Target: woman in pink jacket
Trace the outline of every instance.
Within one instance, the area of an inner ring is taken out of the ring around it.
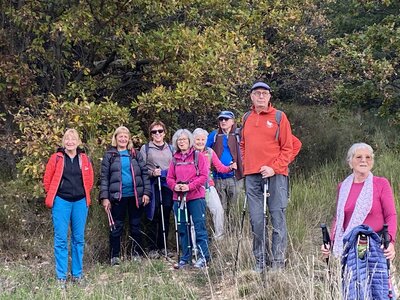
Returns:
[[[206,204],[212,215],[214,227],[214,238],[217,240],[222,240],[224,233],[224,210],[222,205],[218,194],[214,186],[215,186],[211,171],[210,170],[208,180],[206,186]],[[208,168],[214,167],[218,173],[228,173],[233,171],[231,170],[236,170],[237,166],[236,162],[226,167],[220,160],[217,155],[212,148],[206,147],[206,143],[208,135],[207,131],[201,128],[197,128],[193,131],[194,139],[194,144],[195,148],[206,156],[208,164]]]
[[[347,235],[354,227],[363,224],[370,226],[376,232],[381,234],[384,224],[388,224],[388,230],[391,240],[388,248],[384,250],[384,254],[387,259],[392,260],[395,256],[395,249],[394,245],[397,229],[397,215],[393,193],[389,181],[383,177],[374,176],[371,171],[374,165],[374,152],[370,145],[363,143],[355,143],[349,148],[347,156],[347,161],[353,172],[344,181],[339,184],[337,198],[336,213],[332,225],[331,236],[333,243],[332,249],[327,245],[322,245],[321,250],[324,257],[329,257],[331,249],[335,257],[341,256],[343,249],[343,237]]]
[[[180,269],[191,265],[191,255],[192,257],[190,232],[188,224],[193,221],[196,239],[196,244],[198,248],[199,258],[193,266],[197,268],[204,268],[209,260],[208,237],[206,226],[206,215],[205,186],[208,176],[208,165],[207,158],[193,147],[194,141],[192,133],[186,129],[179,129],[174,135],[172,141],[173,145],[176,150],[168,170],[167,179],[167,184],[172,191],[173,189],[174,211],[178,226],[182,255],[176,267]]]

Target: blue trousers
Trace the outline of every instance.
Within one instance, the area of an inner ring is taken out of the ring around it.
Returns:
[[[71,273],[73,277],[79,278],[82,276],[83,266],[84,244],[85,243],[84,236],[86,221],[88,212],[88,208],[86,204],[86,197],[76,202],[70,202],[56,196],[52,210],[52,215],[54,230],[54,249],[55,259],[56,275],[58,279],[67,279],[68,263],[68,233],[70,223],[71,225]]]
[[[188,262],[190,262],[192,254],[191,249],[191,240],[190,229],[187,225],[187,221],[190,225],[190,216],[193,220],[196,237],[196,242],[199,252],[200,256],[204,258],[208,261],[209,260],[208,235],[206,225],[206,203],[204,197],[199,199],[195,199],[187,202],[187,220],[184,210],[179,208],[180,202],[174,200],[174,212],[177,220],[180,220],[180,224],[178,224],[178,231],[180,240],[180,244],[182,252],[181,260]]]

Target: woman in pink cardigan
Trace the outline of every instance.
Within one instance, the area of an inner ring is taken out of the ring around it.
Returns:
[[[176,268],[185,268],[191,264],[192,248],[188,223],[193,221],[196,239],[196,245],[199,251],[199,258],[193,266],[197,268],[204,268],[209,260],[208,237],[206,226],[205,186],[208,176],[208,167],[207,158],[193,147],[194,141],[192,133],[186,129],[179,129],[174,135],[172,140],[173,145],[176,150],[168,170],[167,179],[167,183],[169,187],[173,192],[174,207],[173,207],[178,226],[182,254]]]
[[[218,194],[214,186],[215,186],[212,176],[212,172],[210,170],[208,180],[206,186],[206,204],[212,215],[214,227],[214,238],[217,240],[222,240],[224,233],[224,210],[222,205]],[[230,166],[225,166],[220,160],[217,155],[212,148],[206,147],[206,143],[208,135],[207,131],[201,128],[198,128],[193,131],[194,139],[194,144],[195,148],[201,152],[207,157],[208,167],[210,169],[212,165],[218,173],[228,173],[233,171],[231,170],[236,170],[237,166],[236,162],[231,164]]]
[[[332,224],[331,234],[333,243],[333,247],[332,251],[335,256],[341,256],[343,249],[343,237],[355,227],[362,224],[370,226],[374,231],[378,233],[382,232],[384,223],[388,225],[388,230],[391,240],[389,247],[383,251],[386,258],[392,260],[395,256],[395,249],[394,245],[397,229],[397,217],[392,189],[389,182],[386,178],[374,176],[371,171],[374,164],[374,154],[371,146],[364,143],[357,143],[352,145],[348,151],[347,157],[347,161],[353,172],[342,182],[338,186],[336,215]],[[321,250],[325,258],[330,255],[330,247],[326,245],[322,245]]]

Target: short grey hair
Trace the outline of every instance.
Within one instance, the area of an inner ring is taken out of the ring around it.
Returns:
[[[195,139],[198,136],[203,135],[207,138],[209,134],[208,133],[207,131],[201,128],[197,128],[193,131],[193,135]]]
[[[372,147],[368,144],[364,143],[354,143],[349,149],[347,153],[346,162],[350,164],[350,163],[354,156],[357,150],[362,149],[367,149],[371,154],[372,159],[374,159],[374,151]]]
[[[191,148],[194,144],[194,138],[192,133],[187,129],[178,129],[173,136],[172,140],[172,144],[176,151],[180,151],[179,146],[178,148],[177,142],[180,137],[184,135],[185,136],[189,139],[189,148]]]

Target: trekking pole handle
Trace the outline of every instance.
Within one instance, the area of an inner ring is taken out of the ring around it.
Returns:
[[[327,249],[327,245],[331,245],[331,241],[329,233],[327,227],[325,223],[323,223],[320,225],[322,232],[322,236],[323,242],[325,249]]]
[[[382,232],[383,242],[384,248],[387,249],[389,247],[390,241],[391,240],[390,236],[388,232],[388,226],[389,225],[385,224],[384,223]]]

